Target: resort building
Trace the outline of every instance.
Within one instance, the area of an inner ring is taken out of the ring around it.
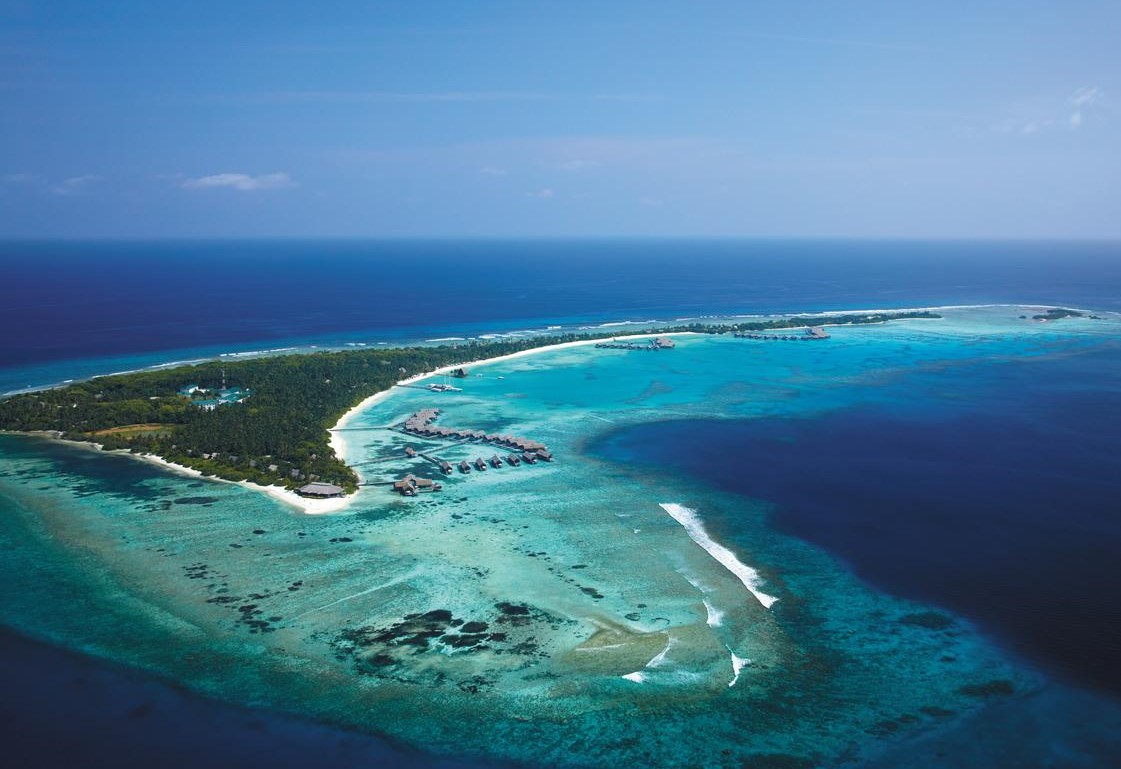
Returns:
[[[323,498],[342,497],[345,493],[342,488],[332,484],[318,482],[314,482],[305,485],[297,489],[297,493],[302,496],[316,498]]]
[[[209,397],[192,400],[192,405],[205,410],[212,410],[221,405],[241,403],[250,397],[251,392],[248,388],[234,387],[224,387],[216,391],[212,391],[195,384],[191,384],[180,388],[177,393],[188,398],[195,395],[209,395]]]

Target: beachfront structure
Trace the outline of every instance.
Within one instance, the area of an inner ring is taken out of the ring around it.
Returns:
[[[675,342],[669,337],[657,337],[646,343],[641,343],[637,341],[631,342],[624,342],[616,340],[605,342],[596,343],[594,348],[603,349],[642,350],[655,351],[673,349],[675,348]]]
[[[345,492],[341,487],[333,484],[317,482],[313,482],[299,488],[296,492],[301,496],[313,498],[327,498],[340,497],[344,496]]]
[[[182,396],[188,397],[201,389],[197,383],[192,384],[185,385],[177,390],[178,394]]]

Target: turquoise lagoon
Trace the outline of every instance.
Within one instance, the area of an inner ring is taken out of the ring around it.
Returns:
[[[27,634],[143,669],[210,696],[378,734],[438,754],[567,766],[791,766],[938,763],[939,751],[989,766],[996,755],[1090,766],[1120,749],[1109,733],[1121,713],[1110,700],[1059,685],[993,643],[969,622],[938,608],[879,593],[824,550],[771,528],[768,504],[706,486],[672,468],[612,462],[588,449],[604,435],[640,424],[675,419],[807,418],[906,396],[907,389],[887,386],[931,371],[1073,355],[1116,343],[1117,318],[1038,323],[1021,319],[1019,307],[946,309],[944,319],[832,329],[829,342],[759,342],[726,337],[678,336],[676,350],[657,353],[573,347],[475,366],[456,393],[404,386],[356,415],[339,434],[346,459],[367,482],[344,512],[310,517],[248,488],[165,473],[138,461],[35,438],[0,435],[0,543],[5,553],[0,591],[5,623]],[[408,472],[438,478],[434,464],[404,456],[406,445],[456,463],[494,454],[488,446],[423,442],[393,430],[415,409],[440,407],[440,424],[530,437],[548,444],[557,461],[448,476],[442,492],[400,499],[384,483]],[[820,458],[807,446],[806,482]]]

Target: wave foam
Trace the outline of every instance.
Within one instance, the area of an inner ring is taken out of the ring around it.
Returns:
[[[740,580],[747,590],[766,608],[770,608],[778,598],[761,592],[762,580],[755,569],[741,562],[732,551],[712,539],[705,529],[696,511],[677,503],[660,503],[659,506],[684,527],[691,539]]]
[[[751,665],[751,659],[739,657],[729,649],[731,660],[733,673],[733,677],[727,686],[730,688],[736,684],[744,667]]]
[[[649,678],[649,674],[644,671],[661,666],[664,662],[668,653],[675,643],[674,637],[670,636],[667,640],[665,647],[656,655],[648,661],[642,670],[622,675],[621,677],[627,680],[637,683],[643,683]]]

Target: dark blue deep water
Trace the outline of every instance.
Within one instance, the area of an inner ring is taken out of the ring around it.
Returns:
[[[804,418],[651,423],[611,433],[594,449],[612,460],[672,468],[721,489],[770,503],[774,527],[828,549],[868,582],[891,593],[941,605],[970,618],[1009,647],[1058,677],[1121,695],[1121,491],[1121,345],[1076,355],[915,373],[885,388],[888,402]],[[710,521],[722,534],[735,540],[735,519]]]
[[[0,243],[4,291],[0,303],[0,368],[52,361],[298,339],[326,339],[363,332],[385,339],[410,339],[465,330],[481,332],[554,323],[660,319],[713,314],[986,303],[1070,303],[1102,309],[1121,309],[1121,243],[821,241],[287,241],[57,242]]]

